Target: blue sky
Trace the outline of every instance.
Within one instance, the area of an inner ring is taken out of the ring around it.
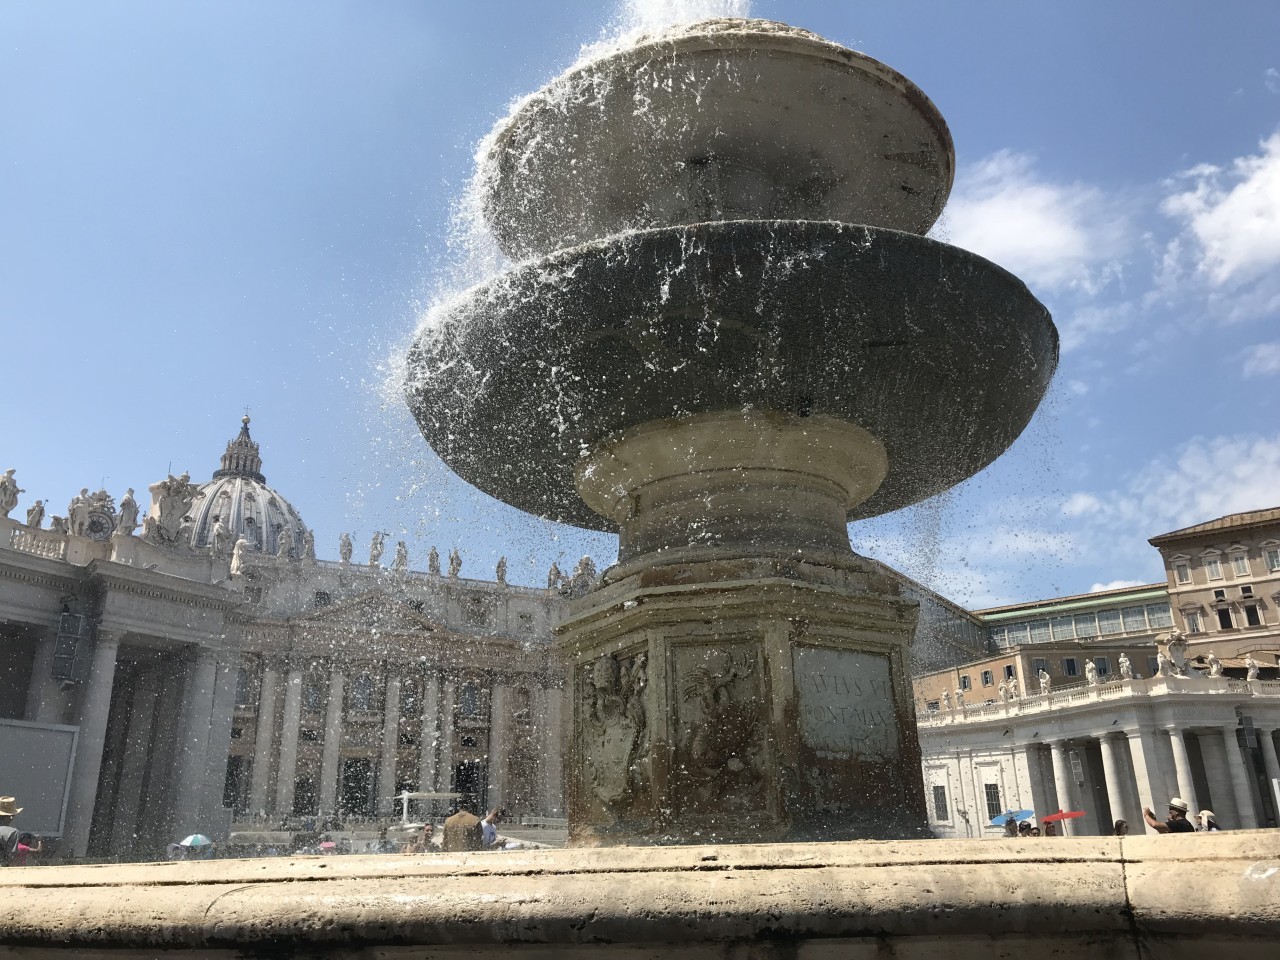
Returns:
[[[539,582],[552,558],[567,566],[587,550],[607,565],[613,541],[520,515],[456,481],[428,450],[385,380],[447,269],[450,210],[470,172],[473,147],[514,98],[545,82],[620,20],[702,6],[726,9],[743,4],[645,0],[613,10],[591,2],[130,2],[99,4],[15,0],[0,6],[0,336],[5,362],[0,458],[28,491],[15,517],[38,495],[58,514],[80,486],[143,489],[170,469],[206,479],[249,404],[269,479],[315,528],[321,556],[334,556],[343,529],[365,542],[376,528],[408,541],[417,566],[430,546],[463,548],[465,574],[489,576],[499,553],[510,557],[512,580]],[[1280,5],[1269,2],[1079,4],[1018,2],[853,3],[755,0],[751,13],[805,27],[886,61],[918,83],[943,111],[956,141],[960,177],[936,236],[986,255],[1017,272],[1053,311],[1065,345],[1053,392],[1022,440],[988,471],[932,503],[850,528],[856,548],[894,564],[957,600],[976,605],[1086,591],[1100,584],[1160,578],[1148,536],[1230,511],[1280,504],[1280,46]]]

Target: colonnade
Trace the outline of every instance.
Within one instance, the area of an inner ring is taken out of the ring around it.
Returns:
[[[1125,819],[1133,833],[1143,832],[1142,808],[1148,807],[1161,819],[1166,818],[1169,799],[1176,796],[1186,801],[1192,818],[1199,809],[1212,808],[1223,825],[1243,830],[1263,825],[1263,812],[1258,805],[1257,779],[1249,767],[1253,760],[1242,751],[1237,735],[1239,723],[1235,718],[1221,723],[1194,727],[1145,725],[1101,735],[1054,738],[1047,741],[1053,796],[1044,798],[1050,809],[1084,809],[1093,813],[1093,822],[1064,821],[1065,833],[1108,833],[1112,824],[1097,817],[1099,795],[1105,798],[1112,820]],[[1267,779],[1280,778],[1280,765],[1275,742],[1276,726],[1256,728]],[[1101,783],[1096,782],[1088,754],[1094,741],[1101,756]],[[1025,747],[1035,767],[1037,761],[1042,764],[1046,746],[1032,744]],[[1195,734],[1201,767],[1196,770],[1187,735]]]
[[[381,716],[376,759],[376,813],[382,817],[394,814],[396,785],[411,769],[416,775],[415,790],[423,792],[453,792],[458,730],[460,679],[439,669],[415,673],[419,726],[415,747],[401,747],[407,675],[389,663],[382,692]],[[268,659],[261,670],[246,809],[250,814],[284,818],[294,813],[300,762],[300,732],[304,725],[305,685],[316,680],[316,672],[295,663]],[[349,666],[333,662],[328,668],[317,790],[318,814],[328,816],[338,812],[344,738],[348,720]],[[544,815],[563,809],[560,784],[562,771],[558,732],[563,716],[559,690],[548,688],[531,677],[519,686],[529,691],[533,726],[538,742],[536,804]],[[488,731],[462,729],[485,739],[476,747],[487,759],[488,805],[505,803],[511,791],[510,759],[515,745],[514,695],[517,685],[506,681],[490,686]],[[410,751],[417,753],[408,765]]]

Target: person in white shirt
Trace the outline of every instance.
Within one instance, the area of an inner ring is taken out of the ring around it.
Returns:
[[[496,826],[504,818],[505,812],[502,808],[495,807],[488,812],[481,822],[482,832],[482,849],[494,849],[500,845],[500,839],[497,833]]]

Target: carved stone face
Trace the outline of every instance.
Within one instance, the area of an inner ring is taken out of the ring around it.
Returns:
[[[618,680],[618,663],[612,656],[603,656],[596,660],[592,667],[591,678],[592,686],[598,690],[607,690],[616,688]]]

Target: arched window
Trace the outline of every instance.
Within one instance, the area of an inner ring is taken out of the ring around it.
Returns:
[[[348,700],[348,711],[370,711],[374,709],[375,686],[373,678],[367,674],[362,674],[353,679]]]
[[[473,682],[467,681],[461,688],[459,694],[459,712],[464,717],[477,717],[480,711],[479,692],[477,685]]]

